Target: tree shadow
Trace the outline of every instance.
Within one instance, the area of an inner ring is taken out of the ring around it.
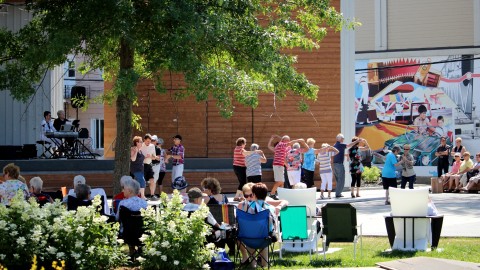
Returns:
[[[322,268],[327,267],[335,267],[341,265],[342,265],[342,260],[337,258],[338,259],[329,259],[325,260],[321,259],[314,259],[310,261],[310,265],[317,268],[322,267]]]
[[[380,257],[391,258],[399,259],[415,257],[417,253],[417,251],[410,251],[392,250],[388,250],[384,251],[378,251],[376,252],[376,256]]]

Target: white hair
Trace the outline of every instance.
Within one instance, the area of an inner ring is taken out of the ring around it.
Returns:
[[[288,140],[289,142],[290,138],[288,135],[285,135],[280,139],[283,141]]]
[[[138,194],[140,190],[140,186],[138,182],[132,179],[128,179],[130,180],[125,181],[124,185],[124,189],[127,190],[131,191],[132,193],[136,195]]]
[[[29,182],[31,187],[35,193],[40,193],[43,187],[43,182],[41,178],[39,177],[33,177]]]
[[[259,145],[254,143],[252,144],[251,145],[250,150],[253,151],[255,151],[259,149]]]
[[[336,136],[336,140],[338,141],[342,139],[344,139],[344,135],[340,133]]]
[[[84,176],[80,175],[76,175],[73,180],[74,184],[74,188],[75,187],[79,184],[84,184],[84,185],[86,184],[86,180]]]
[[[134,179],[132,177],[128,175],[125,175],[121,177],[120,181],[120,185],[123,187],[124,187],[126,182]]]
[[[292,147],[294,148],[292,149],[299,149],[300,148],[300,144],[298,143],[294,143]]]

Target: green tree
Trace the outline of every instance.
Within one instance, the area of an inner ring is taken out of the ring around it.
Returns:
[[[357,23],[345,20],[330,4],[328,0],[63,0],[28,0],[25,7],[33,14],[33,19],[17,32],[0,29],[0,64],[4,67],[0,72],[0,90],[9,90],[14,98],[25,100],[35,92],[32,82],[40,81],[45,70],[63,63],[68,54],[83,54],[89,57],[84,66],[85,70],[100,68],[104,70],[106,78],[116,81],[112,91],[104,95],[104,102],[116,102],[117,133],[115,147],[114,189],[119,190],[118,179],[129,171],[130,142],[132,134],[132,105],[136,100],[135,85],[140,78],[153,79],[158,92],[166,91],[161,77],[166,71],[184,74],[187,85],[182,94],[195,96],[197,101],[205,101],[209,96],[214,98],[221,114],[226,117],[231,117],[233,110],[232,102],[235,100],[244,105],[254,107],[258,106],[258,93],[263,92],[275,93],[281,99],[289,91],[306,99],[315,100],[319,89],[295,70],[296,56],[286,53],[287,49],[297,47],[308,50],[316,49],[329,30],[339,31],[343,27],[354,27]]]

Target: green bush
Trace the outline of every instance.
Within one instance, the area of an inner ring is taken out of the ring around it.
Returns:
[[[381,174],[381,172],[379,168],[374,166],[370,167],[364,167],[364,170],[362,174],[362,179],[367,183],[377,183]]]
[[[203,204],[199,210],[195,211],[188,218],[188,212],[183,211],[182,198],[176,190],[170,200],[165,193],[162,193],[160,206],[163,208],[158,213],[150,208],[143,212],[144,219],[146,226],[146,235],[143,235],[141,239],[145,245],[144,250],[143,258],[139,258],[142,264],[143,269],[197,269],[208,268],[207,262],[209,262],[214,254],[214,244],[205,245],[205,236],[210,233],[210,228],[205,222],[209,209]]]

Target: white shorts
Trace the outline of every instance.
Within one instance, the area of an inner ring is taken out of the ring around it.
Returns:
[[[172,184],[174,180],[178,177],[183,175],[184,165],[185,164],[181,164],[173,166],[172,167]]]
[[[152,169],[154,173],[153,179],[154,177],[154,182],[156,183],[159,177],[160,168],[160,164],[153,165],[152,163]]]
[[[289,182],[291,186],[293,186],[298,183],[300,182],[301,178],[301,170],[296,170],[292,171],[287,171],[288,177]]]
[[[274,179],[275,182],[284,182],[284,170],[285,170],[284,166],[273,165]]]

